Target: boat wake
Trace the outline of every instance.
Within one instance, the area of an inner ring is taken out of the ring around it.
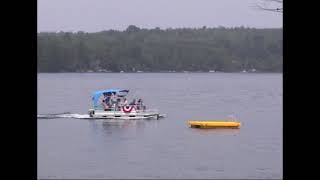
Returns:
[[[39,119],[52,119],[63,118],[67,118],[84,119],[88,119],[90,118],[88,114],[78,114],[66,112],[64,113],[48,114],[38,114],[37,117]]]

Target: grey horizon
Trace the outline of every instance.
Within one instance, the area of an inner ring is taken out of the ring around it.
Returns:
[[[38,32],[49,32],[66,31],[71,32],[78,31],[95,32],[112,29],[117,30],[124,30],[130,25],[134,25],[143,28],[151,29],[157,27],[162,29],[171,28],[200,28],[204,26],[211,27],[238,27],[242,26],[256,28],[282,28],[282,13],[269,12],[255,9],[253,6],[261,0],[167,0],[38,0],[38,11],[37,9]]]

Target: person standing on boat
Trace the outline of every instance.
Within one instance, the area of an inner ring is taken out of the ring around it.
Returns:
[[[128,105],[136,105],[136,99],[132,99],[134,100]]]
[[[110,102],[111,98],[107,93],[105,96],[105,103],[109,106],[110,106]]]
[[[102,102],[102,104],[104,108],[104,110],[107,110],[109,108],[109,104],[110,98],[107,94],[103,94],[104,96]]]
[[[146,109],[146,105],[145,107],[141,98],[139,99],[137,105],[138,103],[138,109],[142,109],[145,110]]]
[[[117,97],[115,106],[117,111],[120,111],[121,109],[122,104],[121,99],[122,98],[118,98]]]
[[[141,99],[138,99],[137,104],[137,110],[140,110],[141,108]]]
[[[116,93],[112,93],[111,95],[111,99],[110,97],[112,107],[115,107],[116,103],[117,105],[117,100],[115,94]]]
[[[127,106],[128,104],[128,102],[126,98],[124,98],[123,101],[123,106]]]
[[[128,105],[135,107],[133,108],[137,109],[137,108],[136,104],[137,106],[136,99],[134,97],[133,101]]]

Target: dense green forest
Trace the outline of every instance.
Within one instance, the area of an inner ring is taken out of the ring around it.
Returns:
[[[122,31],[111,30],[92,33],[82,32],[44,32],[38,33],[37,39],[38,45],[38,72],[118,72],[122,71],[127,72],[132,72],[141,71],[148,72],[171,71],[208,71],[212,70],[226,72],[238,72],[243,70],[261,72],[282,72],[283,60],[283,52],[282,43],[283,33],[282,29],[260,29],[239,27],[233,28],[226,28],[222,27],[214,28],[194,28],[162,29],[158,28],[150,29],[142,29],[131,24],[126,30]]]

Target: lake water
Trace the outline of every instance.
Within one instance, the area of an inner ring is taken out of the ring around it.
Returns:
[[[46,119],[38,119],[38,178],[58,178],[62,179],[71,178],[97,179],[102,178],[163,178],[203,178],[235,178],[239,179],[258,178],[282,178],[282,161],[283,101],[282,74],[238,73],[92,73],[72,73],[50,74],[39,73],[38,78],[38,114],[50,114],[67,112],[81,114],[86,114],[91,105],[91,96],[92,91],[110,88],[126,88],[130,90],[130,97],[142,97],[147,107],[158,109],[161,113],[166,114],[166,118],[158,120],[122,120],[114,122],[106,120],[89,120],[68,118]],[[229,119],[228,115],[234,115],[242,124],[241,129],[196,129],[188,127],[187,120],[222,120]]]

